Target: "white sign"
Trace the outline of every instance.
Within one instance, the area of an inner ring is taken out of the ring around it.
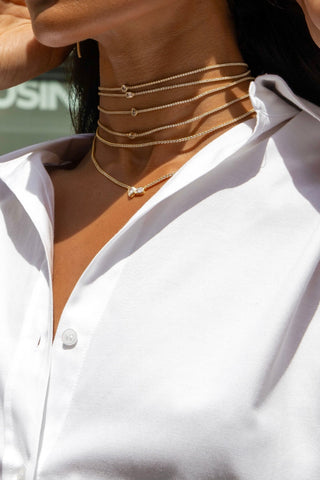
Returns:
[[[68,94],[65,87],[60,82],[56,81],[34,80],[11,88],[1,93],[0,98],[0,110],[6,110],[14,107],[23,110],[57,111],[59,107],[59,103],[68,109]]]

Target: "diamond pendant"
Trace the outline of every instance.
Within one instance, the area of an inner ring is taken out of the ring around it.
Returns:
[[[131,198],[135,197],[136,196],[141,196],[145,194],[145,191],[144,187],[140,187],[136,188],[135,187],[131,187],[129,188],[128,189],[128,197]]]

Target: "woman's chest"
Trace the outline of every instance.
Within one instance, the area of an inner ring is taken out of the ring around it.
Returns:
[[[54,246],[52,277],[53,307],[53,341],[55,336],[63,310],[76,284],[87,267],[103,246],[116,232],[114,226],[112,229],[112,216],[109,215],[109,221],[100,220],[99,224],[91,224],[84,230],[76,232],[72,236],[59,241],[55,241]],[[57,234],[58,238],[66,229],[58,215],[56,216]]]
[[[72,292],[81,276],[89,265],[99,252],[123,227],[142,205],[143,201],[130,201],[127,196],[116,188],[108,187],[105,196],[92,192],[86,196],[76,185],[74,189],[64,187],[64,181],[54,182],[55,190],[54,246],[53,261],[53,331],[55,335],[63,310]]]

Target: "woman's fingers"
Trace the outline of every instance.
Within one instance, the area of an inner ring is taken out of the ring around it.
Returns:
[[[35,77],[36,76],[58,66],[66,57],[70,51],[70,47],[54,49],[43,45],[38,42],[34,36],[29,13],[24,0],[0,0],[0,89],[5,89]]]

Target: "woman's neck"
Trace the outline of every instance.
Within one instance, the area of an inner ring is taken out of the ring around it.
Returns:
[[[236,40],[232,23],[225,0],[205,0],[197,2],[193,0],[154,0],[153,7],[146,7],[134,21],[122,22],[123,27],[112,29],[96,38],[99,42],[101,87],[117,87],[123,85],[137,85],[210,65],[233,62],[243,62]],[[100,112],[100,121],[110,129],[119,132],[143,132],[153,128],[174,123],[200,115],[248,92],[248,81],[240,84],[231,90],[203,97],[202,101],[192,102],[181,106],[139,115],[135,117],[128,115],[111,115]],[[210,88],[224,84],[218,83],[190,87],[145,95],[128,100],[124,98],[100,97],[100,107],[107,110],[129,110],[133,107],[138,108],[148,108],[192,97]],[[251,109],[250,101],[246,100],[200,122],[192,122],[180,129],[170,129],[156,134],[156,139],[175,138],[188,135],[231,120]],[[195,151],[209,138],[204,138],[199,141],[191,140],[182,145],[158,146],[151,148],[132,151],[119,150],[118,158],[122,157],[125,163],[134,157],[137,162],[149,162],[151,158],[172,158],[182,151]],[[184,79],[188,81],[243,73],[243,68],[234,67],[221,69]],[[98,142],[97,154],[102,160],[111,149]],[[113,142],[124,142],[123,138],[111,136],[101,132],[104,137]],[[161,152],[160,156],[154,152]]]

